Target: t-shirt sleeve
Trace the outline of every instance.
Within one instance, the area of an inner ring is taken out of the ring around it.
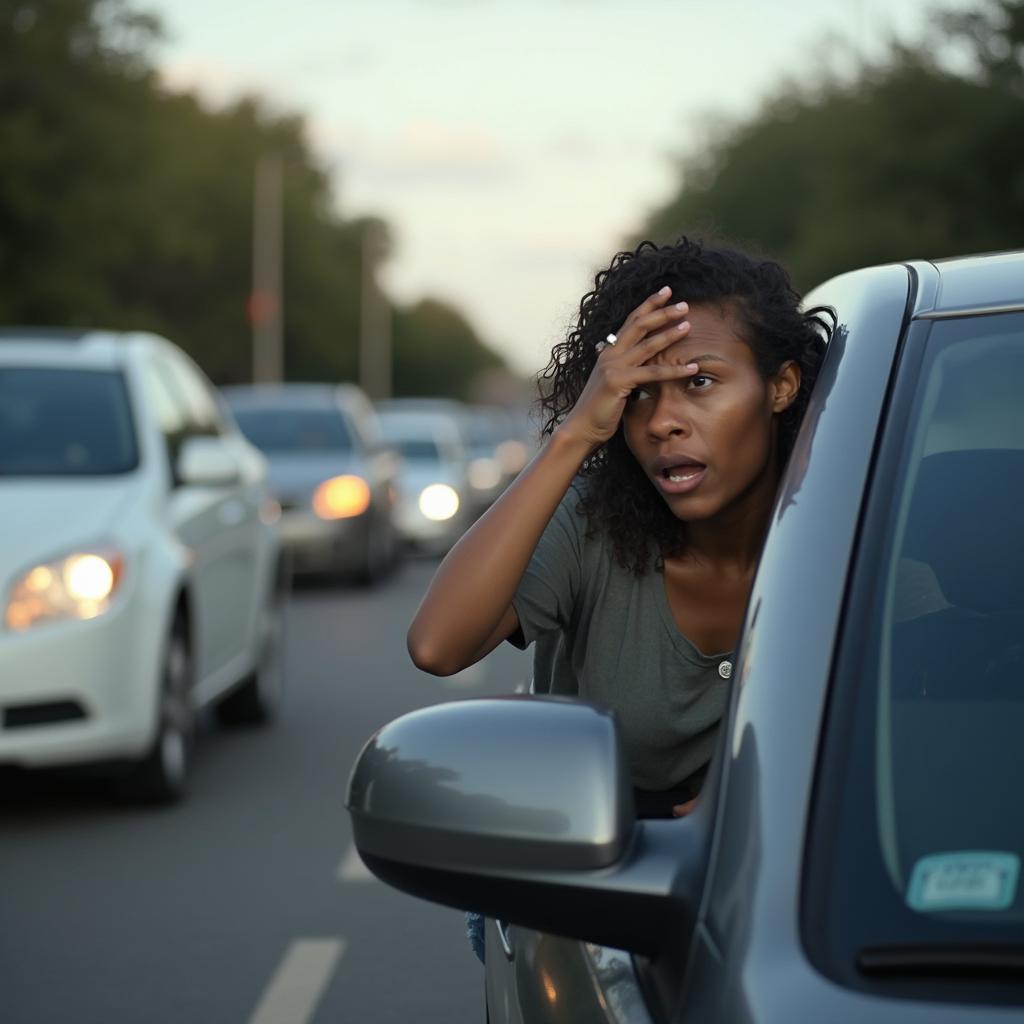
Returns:
[[[523,650],[542,635],[565,628],[570,622],[580,586],[585,519],[575,511],[580,499],[575,487],[571,487],[544,531],[512,600],[520,625],[520,631],[508,640]]]

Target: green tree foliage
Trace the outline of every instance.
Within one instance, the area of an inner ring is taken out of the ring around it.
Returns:
[[[159,39],[159,25],[121,0],[0,0],[0,317],[0,322],[150,329],[165,334],[187,349],[218,382],[245,381],[251,373],[251,338],[246,306],[251,286],[253,181],[256,162],[266,153],[281,157],[284,167],[284,324],[287,378],[313,380],[355,379],[358,363],[363,221],[345,220],[332,207],[328,176],[312,155],[301,118],[272,114],[252,98],[214,112],[192,95],[167,93],[157,82],[149,52]],[[422,367],[431,367],[417,391],[429,386],[441,395],[465,392],[467,368],[501,363],[457,313],[430,301],[396,313],[396,378],[415,381]]]
[[[664,241],[683,233],[696,233],[733,241],[782,260],[802,289],[855,266],[906,258],[931,258],[1021,246],[1024,236],[1024,82],[1022,0],[999,0],[968,16],[945,16],[939,23],[945,32],[917,47],[893,46],[885,62],[863,66],[851,82],[827,81],[785,89],[751,119],[723,130],[701,153],[680,161],[681,185],[674,198],[651,215],[641,234]],[[966,45],[970,67],[945,58]]]
[[[394,323],[395,368],[394,393],[399,396],[445,394],[464,399],[470,399],[474,381],[485,371],[504,367],[504,361],[495,353],[477,344],[472,328],[455,309],[439,301],[428,299],[396,312]]]

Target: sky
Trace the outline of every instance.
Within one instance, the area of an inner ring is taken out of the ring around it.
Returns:
[[[907,41],[919,38],[929,20],[930,0],[575,0],[139,0],[138,5],[159,15],[168,33],[155,58],[169,88],[196,90],[214,106],[256,92],[276,111],[304,114],[313,151],[330,172],[338,211],[347,217],[376,214],[390,222],[397,247],[382,276],[389,295],[403,304],[429,294],[454,304],[516,370],[531,375],[543,367],[598,271],[678,185],[677,160],[697,151],[721,127],[749,115],[788,78],[807,82],[823,69],[849,71],[855,54],[878,55],[892,33]]]

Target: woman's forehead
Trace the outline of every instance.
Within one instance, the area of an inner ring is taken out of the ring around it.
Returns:
[[[691,307],[686,317],[691,326],[685,337],[662,352],[663,360],[674,363],[697,362],[711,364],[716,361],[734,365],[753,366],[755,362],[753,352],[744,336],[742,323],[734,310],[730,307],[704,303]]]

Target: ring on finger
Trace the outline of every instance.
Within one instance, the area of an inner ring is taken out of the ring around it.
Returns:
[[[615,345],[618,339],[616,335],[613,333],[607,336],[605,340],[597,342],[595,345],[595,349],[599,355],[605,348]]]

